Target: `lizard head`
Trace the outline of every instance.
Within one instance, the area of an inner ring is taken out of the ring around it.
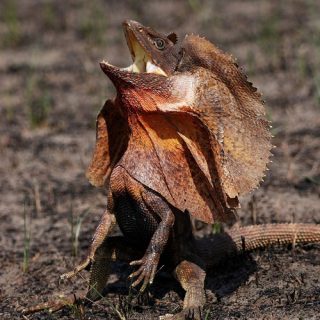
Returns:
[[[180,60],[180,44],[178,44],[176,34],[172,33],[167,35],[157,32],[150,28],[146,27],[135,21],[127,21],[123,22],[124,32],[133,62],[130,66],[123,68],[116,67],[104,61],[100,63],[100,67],[113,83],[117,90],[117,98],[122,101],[121,105],[132,110],[156,110],[155,102],[160,103],[172,99],[176,99],[171,95],[172,77],[175,72]]]
[[[174,32],[167,35],[158,32],[149,27],[146,27],[135,21],[128,20],[123,22],[123,27],[127,42],[133,61],[134,61],[132,65],[128,67],[128,71],[154,73],[161,74],[166,76],[172,74],[175,70],[179,60],[179,46],[177,42],[177,36]]]
[[[139,82],[146,82],[151,79],[156,77],[154,75],[167,77],[173,74],[180,60],[180,45],[174,32],[167,35],[158,32],[135,21],[129,20],[123,21],[123,27],[128,47],[130,51],[133,62],[131,65],[125,68],[118,68],[104,61],[100,65],[102,69],[114,83],[117,87],[125,82],[134,84],[134,85],[139,87]]]

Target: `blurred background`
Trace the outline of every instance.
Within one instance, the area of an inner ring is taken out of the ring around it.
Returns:
[[[32,303],[40,293],[47,297],[57,289],[57,275],[64,272],[84,255],[93,232],[106,205],[105,191],[92,188],[85,178],[85,171],[90,159],[95,139],[95,117],[103,102],[115,94],[110,82],[101,71],[98,64],[103,58],[118,66],[130,65],[130,57],[123,34],[121,24],[124,19],[133,19],[162,32],[177,32],[181,40],[186,33],[200,34],[216,44],[219,48],[232,54],[265,99],[268,118],[272,121],[275,149],[270,171],[260,189],[242,199],[242,208],[239,212],[241,224],[275,222],[320,222],[320,139],[320,2],[316,0],[301,0],[279,1],[275,0],[237,1],[183,0],[141,1],[95,0],[91,1],[1,0],[0,6],[0,247],[0,319],[18,318],[17,307]],[[249,293],[244,288],[242,293],[247,300],[242,306],[228,303],[220,309],[220,315],[229,313],[227,304],[240,311],[240,316],[254,315],[255,309],[250,309]],[[313,305],[306,309],[299,306],[290,308],[291,312],[311,315],[317,307]],[[84,286],[85,280],[77,279],[65,291]],[[304,272],[314,274],[315,279],[320,270],[309,268]],[[319,290],[319,281],[317,291],[308,291],[311,298]],[[273,298],[267,295],[270,299],[263,302],[271,306]],[[153,314],[164,312],[154,306]],[[268,284],[274,287],[275,274]],[[311,260],[320,252],[316,247]],[[180,305],[177,297],[173,303]],[[94,319],[99,319],[99,309]],[[63,319],[62,315],[52,319]]]

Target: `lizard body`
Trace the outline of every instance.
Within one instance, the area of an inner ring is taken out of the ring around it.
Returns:
[[[171,270],[186,292],[183,311],[174,316],[169,315],[165,318],[183,319],[191,313],[195,319],[201,319],[201,309],[205,302],[204,284],[206,267],[217,264],[229,254],[234,254],[275,243],[287,243],[320,241],[320,227],[315,225],[284,224],[256,226],[235,229],[209,239],[196,240],[192,234],[191,217],[210,223],[217,221],[231,221],[236,215],[235,209],[239,206],[238,196],[255,188],[263,176],[271,151],[269,124],[266,119],[260,96],[239,70],[231,57],[223,53],[206,40],[197,36],[187,36],[180,44],[175,34],[166,36],[133,21],[126,21],[124,25],[125,33],[134,64],[122,70],[103,61],[100,66],[117,88],[117,98],[106,102],[97,119],[97,139],[93,158],[86,175],[94,186],[108,186],[108,206],[95,233],[86,259],[72,271],[63,276],[68,279],[91,264],[90,283],[86,298],[92,301],[100,297],[109,275],[111,261],[124,260],[138,268],[129,276],[134,279],[133,286],[141,285],[141,292],[152,283],[159,263],[164,264]],[[75,300],[71,297],[61,302],[46,303],[26,310],[27,313],[49,308],[56,310]],[[108,237],[117,223],[124,235],[120,237]]]

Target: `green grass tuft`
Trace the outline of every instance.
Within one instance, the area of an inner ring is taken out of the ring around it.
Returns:
[[[70,225],[71,238],[72,254],[75,258],[76,257],[78,256],[79,248],[79,239],[82,223],[83,221],[86,217],[89,211],[85,210],[81,215],[75,216],[73,210],[73,205],[71,200],[70,207],[70,216],[68,221]]]
[[[31,230],[31,217],[29,223],[28,220],[26,208],[26,202],[24,205],[24,241],[23,260],[23,271],[24,273],[28,272],[30,263],[30,248]]]
[[[12,0],[7,0],[4,4],[4,8],[2,14],[3,20],[5,24],[7,30],[5,36],[4,34],[3,44],[1,44],[5,47],[14,47],[20,44],[22,40],[22,32],[20,23],[17,12],[17,6],[16,1]]]
[[[218,222],[217,222],[213,224],[212,227],[212,233],[214,234],[218,234],[222,232],[222,224]]]
[[[54,102],[53,96],[51,95],[43,78],[37,74],[34,74],[27,78],[25,97],[27,111],[27,115],[31,128],[36,128],[46,124],[51,110],[53,106]]]
[[[104,14],[104,9],[103,5],[99,2],[93,1],[95,2],[88,2],[88,10],[86,10],[86,15],[82,17],[78,26],[78,32],[80,36],[90,44],[100,45],[104,45],[106,41],[107,27],[107,17],[105,13]]]

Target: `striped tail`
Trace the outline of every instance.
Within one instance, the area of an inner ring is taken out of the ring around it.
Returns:
[[[284,223],[282,224],[272,224],[252,225],[244,227],[235,227],[223,233],[212,236],[211,237],[198,240],[197,244],[200,254],[210,267],[211,266],[216,265],[228,256],[233,255],[276,244],[284,245],[289,244],[294,245],[298,243],[309,243],[320,242],[320,225],[314,224]]]

